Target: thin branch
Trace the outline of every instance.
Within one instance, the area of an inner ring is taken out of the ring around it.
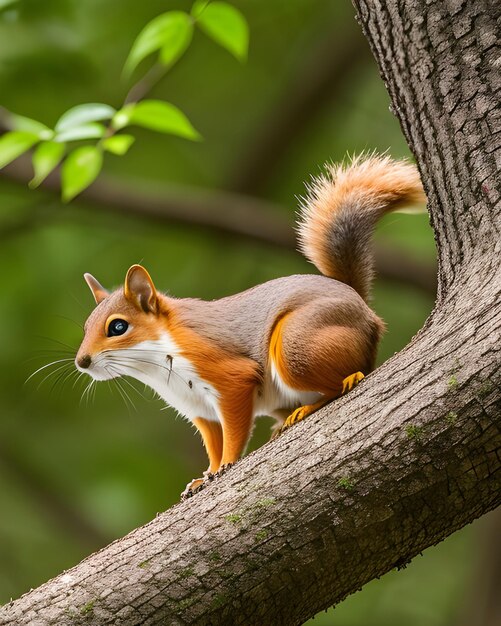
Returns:
[[[145,97],[148,93],[163,77],[170,67],[156,63],[148,71],[137,83],[133,85],[125,97],[123,105],[137,102]]]
[[[293,225],[284,208],[265,200],[228,192],[207,190],[198,191],[192,188],[164,188],[161,193],[154,193],[150,190],[138,190],[139,183],[133,187],[121,181],[114,181],[102,175],[92,186],[83,192],[74,205],[83,206],[101,213],[105,211],[138,217],[163,224],[179,224],[211,231],[215,233],[293,251],[296,247]],[[402,252],[393,253],[381,247],[376,247],[376,267],[382,278],[417,288],[434,297],[436,284],[435,264],[419,262]],[[21,157],[0,172],[0,178],[24,184],[32,178],[31,167],[28,157]],[[58,202],[60,185],[57,174],[53,174],[43,183],[42,188],[51,202]]]
[[[21,215],[14,218],[3,219],[0,225],[0,242],[8,240],[18,235],[21,235],[42,225],[46,226],[48,222],[58,216],[59,203],[48,203],[46,198],[42,197],[38,193],[37,201],[29,204],[21,209]]]

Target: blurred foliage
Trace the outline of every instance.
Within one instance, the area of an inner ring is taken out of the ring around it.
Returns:
[[[45,369],[24,384],[30,373],[53,359],[71,359],[82,336],[81,325],[94,304],[81,275],[89,270],[108,288],[121,283],[130,264],[141,261],[149,269],[158,287],[176,296],[221,297],[277,276],[312,270],[301,255],[180,225],[160,225],[114,212],[100,211],[82,201],[65,207],[50,197],[0,177],[0,244],[2,299],[0,314],[2,416],[0,420],[0,603],[17,596],[70,566],[101,545],[143,523],[176,502],[187,480],[205,469],[205,454],[195,429],[132,380],[124,386],[134,406],[113,385],[99,384],[94,397],[82,396],[86,382],[74,380],[71,363],[51,377]],[[143,188],[187,187],[232,188],[234,176],[246,169],[249,149],[260,130],[292,84],[305,78],[296,74],[320,38],[356,37],[361,50],[367,47],[354,22],[351,3],[322,0],[234,0],[234,4],[248,19],[251,36],[248,64],[242,65],[198,32],[179,64],[153,90],[150,97],[171,102],[184,111],[205,139],[201,144],[138,129],[136,141],[123,159],[107,158],[102,174]],[[190,11],[191,3],[183,0],[85,0],[21,0],[0,6],[0,103],[9,110],[53,126],[63,111],[83,102],[107,102],[119,109],[128,87],[118,80],[132,43],[145,24],[166,10]],[[263,196],[282,205],[284,214],[291,220],[304,182],[323,162],[365,149],[389,150],[395,157],[409,154],[374,63],[368,59],[345,75],[302,129],[291,128],[284,157],[266,169]],[[467,587],[476,534],[473,525],[417,559],[404,572],[391,573],[315,620],[316,624],[446,626],[459,614]],[[430,294],[378,280],[373,305],[389,326],[380,351],[380,363],[406,344],[422,325],[434,303]],[[376,237],[397,255],[402,250],[424,264],[434,260],[433,237],[425,216],[393,215],[382,221]],[[270,420],[261,419],[250,448],[260,446],[269,436]]]
[[[34,189],[62,162],[61,173],[62,199],[67,203],[93,183],[101,171],[105,151],[122,157],[136,138],[129,135],[115,135],[118,131],[132,125],[197,141],[202,137],[193,127],[182,111],[170,103],[159,100],[143,100],[145,96],[165,73],[177,62],[187,49],[192,40],[194,27],[198,26],[217,43],[241,60],[246,60],[248,49],[248,25],[242,14],[234,7],[224,2],[213,2],[209,0],[195,0],[190,13],[180,11],[168,11],[154,18],[142,29],[133,44],[122,73],[129,78],[139,64],[153,53],[159,51],[158,59],[152,68],[131,87],[122,106],[118,111],[109,105],[100,103],[86,103],[77,105],[62,113],[53,130],[35,119],[7,112],[5,122],[9,130],[0,139],[0,168],[4,167],[36,145],[32,157],[34,176],[29,185]],[[75,148],[71,143],[98,139],[98,141]]]

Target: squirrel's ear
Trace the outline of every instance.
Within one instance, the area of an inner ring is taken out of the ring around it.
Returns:
[[[150,312],[157,313],[158,301],[156,289],[151,278],[146,269],[139,265],[133,265],[128,271],[126,277],[124,287],[124,297],[137,307],[146,312]]]
[[[108,296],[109,292],[100,284],[98,280],[88,273],[84,273],[84,278],[92,292],[95,299],[97,305]]]

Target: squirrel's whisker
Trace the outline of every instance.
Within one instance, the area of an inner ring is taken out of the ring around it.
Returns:
[[[142,363],[157,367],[161,369],[165,369],[169,374],[175,376],[189,388],[189,383],[172,368],[172,366],[168,366],[152,361],[145,359],[140,359],[134,356],[132,361],[135,363]],[[134,367],[132,363],[123,356],[127,355],[121,355],[118,358],[122,360],[122,365],[140,373],[144,373],[140,368]],[[123,351],[124,353],[130,349],[127,349]],[[118,365],[118,360],[116,360],[116,361]],[[115,362],[115,356],[114,359]]]
[[[136,408],[133,402],[128,394],[121,384],[121,377],[116,377],[111,380],[115,382],[116,387],[123,399],[126,406],[128,410],[129,414],[131,414],[131,406],[135,413],[136,412]],[[109,372],[117,374],[110,365],[109,370],[106,368]]]
[[[77,352],[77,348],[59,340],[55,339],[54,338],[41,335],[37,335],[38,338],[46,340],[64,347],[65,348],[70,350],[73,354]]]
[[[86,405],[88,405],[88,397],[89,393],[93,386],[96,382],[94,379],[91,379],[90,383],[86,386],[82,393],[80,401],[81,406],[85,398]]]
[[[49,391],[49,395],[51,395],[56,387],[59,386],[59,390],[61,394],[61,392],[65,382],[69,376],[73,375],[74,369],[68,367],[68,363],[59,369],[61,370],[55,378]]]
[[[38,391],[41,387],[48,379],[62,371],[63,371],[70,367],[70,363],[62,363],[64,364],[58,366],[47,374],[44,377],[37,386]],[[25,382],[28,382],[29,378],[28,380]]]
[[[123,375],[119,374],[118,370],[114,370],[116,374],[120,375],[122,381],[127,384],[130,388],[136,392],[139,396],[145,400],[149,399],[138,389],[125,377]],[[130,376],[128,373],[126,376]]]
[[[24,384],[25,384],[31,380],[35,375],[51,366],[59,364],[59,363],[73,361],[73,358],[62,358],[42,366],[33,372],[26,380]]]
[[[297,230],[301,250],[323,275],[305,274],[276,278],[235,295],[209,301],[191,298],[179,299],[158,292],[146,268],[136,264],[129,268],[122,288],[110,293],[90,273],[84,276],[98,306],[87,321],[85,335],[77,355],[77,368],[93,378],[82,394],[82,400],[94,397],[96,380],[115,380],[115,388],[129,409],[135,407],[127,389],[129,376],[151,387],[160,397],[199,429],[208,454],[210,473],[237,462],[251,434],[256,417],[276,414],[281,430],[297,423],[330,401],[348,392],[374,369],[378,344],[386,326],[369,305],[375,265],[370,242],[377,222],[385,214],[405,208],[416,208],[426,202],[417,166],[376,153],[363,155],[341,165],[326,165],[325,173],[311,180],[301,206]],[[184,495],[191,495],[204,481],[198,478],[189,485]],[[56,371],[56,385],[67,376]],[[280,417],[291,411],[285,421]]]

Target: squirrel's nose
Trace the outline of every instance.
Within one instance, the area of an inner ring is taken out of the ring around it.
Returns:
[[[86,353],[86,355],[79,356],[76,361],[78,366],[84,369],[88,368],[91,364],[92,360],[90,355]]]

